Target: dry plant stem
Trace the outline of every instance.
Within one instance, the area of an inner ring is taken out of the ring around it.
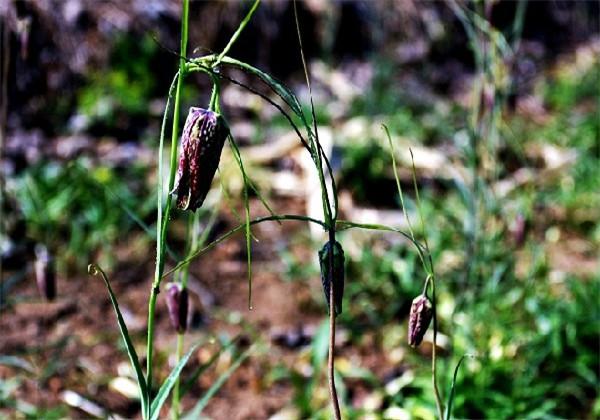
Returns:
[[[335,240],[335,230],[330,227],[329,234],[329,239],[330,243],[329,250],[329,295],[329,327],[330,325],[329,338],[328,367],[329,390],[334,413],[334,418],[337,420],[341,420],[341,415],[337,393],[335,383],[335,378],[334,374],[335,370],[334,362],[335,352],[335,319],[336,315],[335,310],[335,302],[333,278],[334,269],[333,268],[334,260],[333,256]]]

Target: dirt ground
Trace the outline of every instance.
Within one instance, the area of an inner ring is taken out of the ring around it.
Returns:
[[[267,418],[288,405],[293,395],[293,386],[286,380],[272,380],[269,375],[275,363],[291,367],[307,358],[307,346],[325,316],[314,297],[321,297],[320,281],[316,276],[298,281],[283,281],[279,273],[282,266],[278,261],[276,248],[294,233],[306,228],[301,222],[286,222],[282,226],[269,222],[252,229],[259,241],[253,244],[253,310],[249,309],[244,235],[235,236],[193,262],[190,271],[190,286],[193,310],[192,328],[186,336],[186,347],[198,341],[205,342],[186,368],[188,372],[209,359],[219,348],[214,339],[218,335],[237,337],[238,352],[255,343],[252,353],[209,403],[204,413],[214,419],[252,419]],[[31,373],[0,366],[0,379],[6,380],[18,373],[23,380],[16,394],[17,399],[39,407],[64,405],[64,391],[73,391],[110,412],[127,418],[139,416],[137,401],[128,397],[114,385],[114,377],[127,377],[131,373],[105,286],[100,279],[82,273],[69,279],[58,274],[58,298],[52,303],[40,299],[31,271],[11,292],[12,303],[2,310],[0,321],[0,354],[18,356],[30,363]],[[147,301],[153,270],[152,252],[130,252],[124,244],[118,255],[129,256],[130,261],[119,261],[115,271],[108,273],[129,329],[144,365]],[[169,325],[165,301],[159,296],[156,335],[156,358],[161,379],[167,375],[168,364],[172,364],[176,337]],[[183,400],[184,409],[191,408],[216,379],[232,362],[232,354],[225,352],[200,378]],[[289,200],[274,203],[280,211],[301,213],[304,203]],[[234,221],[225,217],[217,235],[234,226]],[[371,351],[365,363],[376,367],[377,355]],[[311,259],[311,249],[299,249],[302,258]],[[84,412],[71,407],[71,417],[87,416]],[[150,263],[139,255],[152,255]],[[259,214],[259,207],[255,202],[251,208]],[[341,346],[340,353],[352,351]],[[324,370],[320,380],[326,381]]]

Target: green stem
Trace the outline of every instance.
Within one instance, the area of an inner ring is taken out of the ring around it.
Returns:
[[[317,170],[322,192],[322,198],[324,217],[327,225],[335,229],[335,218],[337,218],[337,203],[336,206],[336,215],[334,216],[329,199],[329,195],[324,176],[322,157],[324,155],[323,150],[319,141],[318,133],[318,129],[312,96],[312,89],[305,58],[297,10],[296,0],[293,2],[295,22],[300,52],[301,60],[303,67],[306,82],[309,93],[311,108],[312,120],[314,131],[313,134],[308,124],[307,129],[314,162]],[[337,191],[333,191],[333,197],[337,199]],[[332,175],[332,183],[333,181],[333,173]]]
[[[440,420],[444,418],[443,415],[443,405],[437,382],[437,335],[438,328],[437,311],[437,304],[435,286],[435,278],[433,275],[430,280],[432,291],[432,302],[433,324],[433,334],[432,357],[432,381],[437,410]]]
[[[324,161],[330,175],[334,201],[333,205],[334,209],[332,220],[337,218],[338,201],[337,198],[335,179],[331,165],[318,139],[318,134],[313,134],[312,129],[305,116],[295,95],[288,89],[269,75],[248,64],[226,56],[222,57],[220,63],[226,64],[237,68],[252,75],[257,76],[278,96],[284,101],[301,120],[307,131],[309,142],[307,142],[290,116],[286,113],[284,109],[267,96],[249,86],[221,73],[216,73],[207,65],[214,62],[216,59],[214,55],[209,55],[194,59],[192,63],[188,63],[187,70],[190,72],[201,71],[214,78],[224,79],[237,85],[264,99],[277,109],[288,121],[298,136],[302,144],[309,152],[314,163],[318,170],[321,189],[324,193],[323,197],[324,207],[324,212],[328,214],[329,206],[328,197],[323,174],[323,169],[319,169]],[[316,121],[313,110],[313,122]],[[316,133],[316,124],[314,127]]]
[[[171,211],[172,196],[169,193],[163,217],[161,205],[159,205],[157,227],[157,257],[155,275],[152,286],[148,309],[147,344],[147,361],[146,370],[148,389],[148,393],[151,394],[152,382],[153,347],[154,329],[154,325],[156,302],[164,268],[164,263],[166,239],[166,233]],[[189,6],[189,0],[183,0],[183,5],[181,27],[181,40],[179,70],[175,95],[175,99],[172,128],[170,166],[169,187],[168,191],[172,191],[175,178],[177,154],[177,146],[180,110],[181,94],[185,72],[185,59],[187,47]],[[151,404],[151,395],[149,396],[148,411]],[[162,187],[162,177],[159,181],[159,187]],[[163,193],[162,188],[158,192],[160,196]],[[162,147],[159,156],[162,157]],[[159,203],[162,204],[162,199],[159,199]],[[162,161],[159,161],[159,165],[162,165]],[[149,417],[149,411],[145,414]]]
[[[180,377],[178,377],[176,381],[173,389],[172,406],[172,418],[175,420],[179,420],[180,406],[180,400],[181,396],[180,389]],[[183,354],[184,333],[178,333],[177,337],[176,360],[176,365],[178,365],[180,361]]]
[[[255,1],[245,18],[243,19],[235,33],[234,33],[226,46],[216,59],[214,66],[218,65],[223,57],[226,56],[229,51],[233,45],[237,40],[244,29],[247,25],[257,8],[260,3],[260,0],[255,0]]]
[[[213,82],[213,86],[209,105],[209,110],[212,110],[220,114],[219,99],[220,87],[218,78],[214,77],[212,77]]]

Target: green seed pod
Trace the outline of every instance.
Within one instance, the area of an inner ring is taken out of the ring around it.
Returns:
[[[415,347],[419,346],[431,322],[433,313],[432,309],[432,305],[429,299],[423,294],[415,298],[412,302],[409,318],[408,331],[408,342],[411,347]]]
[[[209,190],[219,163],[223,146],[228,134],[228,130],[222,116],[212,111],[199,108],[191,107],[185,123],[182,135],[182,151],[180,156],[176,183],[172,193],[177,196],[177,207],[183,210],[189,209],[194,211],[202,205]]]
[[[344,287],[344,280],[345,276],[344,267],[344,253],[342,247],[336,240],[333,250],[333,283],[335,314],[338,315],[342,312],[342,306]],[[319,258],[322,284],[329,311],[330,295],[330,258],[329,254],[330,250],[330,242],[327,242],[319,252]]]

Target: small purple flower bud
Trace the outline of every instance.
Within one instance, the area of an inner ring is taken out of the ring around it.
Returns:
[[[333,286],[334,296],[335,314],[338,315],[342,312],[342,303],[343,299],[345,275],[344,268],[344,252],[340,243],[336,241],[333,250]],[[322,284],[327,304],[329,310],[330,296],[330,258],[329,254],[330,250],[330,242],[327,242],[319,252],[319,258]]]
[[[222,116],[212,111],[195,107],[191,107],[185,123],[182,135],[182,151],[180,156],[176,183],[172,193],[177,196],[177,207],[183,210],[189,209],[194,211],[202,205],[209,190],[219,163],[223,146],[228,134],[228,130]]]
[[[166,299],[170,320],[173,327],[179,333],[183,333],[187,329],[188,307],[188,294],[187,289],[183,288],[179,283],[169,283],[167,287]]]
[[[522,213],[518,213],[512,223],[509,229],[512,241],[515,246],[519,247],[523,245],[525,241],[526,237],[527,229],[527,222],[525,218]]]
[[[419,346],[431,322],[433,313],[432,309],[432,305],[429,299],[423,294],[415,298],[412,302],[409,318],[408,331],[408,342],[410,346],[415,347]]]
[[[51,301],[56,297],[56,274],[54,260],[44,245],[38,244],[35,248],[36,259],[34,264],[35,270],[36,282],[41,295],[48,300]]]

